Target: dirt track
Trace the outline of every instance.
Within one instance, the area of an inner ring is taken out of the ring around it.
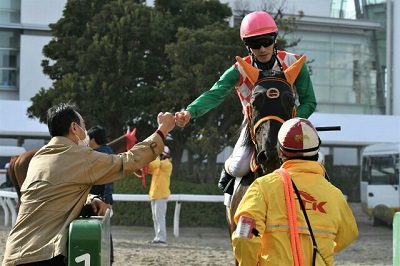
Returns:
[[[180,236],[177,238],[172,235],[172,227],[168,228],[168,245],[146,243],[153,238],[153,228],[145,227],[112,226],[112,233],[114,242],[115,256],[115,261],[114,266],[125,266],[130,265],[134,266],[155,265],[171,266],[184,265],[207,265],[212,266],[233,265],[233,258],[227,230],[223,228],[180,228]],[[359,229],[359,237],[352,245],[339,254],[335,256],[335,265],[352,265],[375,266],[392,265],[392,229],[389,227],[373,227],[369,224],[367,216],[362,213],[360,203],[351,203],[350,205],[355,215]],[[10,227],[0,226],[0,255],[2,260],[4,252],[4,246]],[[0,224],[4,226],[4,216],[0,215]]]

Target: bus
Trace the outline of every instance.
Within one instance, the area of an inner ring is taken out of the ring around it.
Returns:
[[[363,150],[361,156],[361,170],[360,191],[362,208],[365,213],[370,217],[370,221],[373,226],[377,226],[386,224],[391,225],[393,221],[394,214],[400,210],[399,171],[400,165],[400,143],[381,143],[367,146]]]

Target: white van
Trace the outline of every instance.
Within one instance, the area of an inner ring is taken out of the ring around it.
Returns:
[[[362,207],[364,212],[369,215],[371,223],[374,226],[386,224],[392,224],[394,214],[398,211],[400,211],[400,185],[399,180],[400,158],[400,143],[381,143],[371,145],[364,148],[361,158],[361,170],[360,191]]]
[[[2,188],[6,187],[6,173],[7,171],[6,166],[10,161],[11,157],[19,155],[25,152],[25,148],[16,146],[0,146],[0,188]]]

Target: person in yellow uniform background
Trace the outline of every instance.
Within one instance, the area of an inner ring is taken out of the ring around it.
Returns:
[[[353,242],[358,235],[358,228],[352,212],[342,192],[328,181],[325,177],[325,169],[318,161],[318,154],[321,141],[312,123],[305,118],[293,118],[283,124],[278,134],[278,153],[283,164],[277,171],[259,178],[252,183],[239,205],[234,218],[237,228],[232,235],[232,244],[235,257],[240,265],[333,265],[334,254],[341,251]],[[310,232],[298,196],[299,194],[311,226]],[[318,248],[318,252],[314,253],[311,230]],[[291,230],[298,230],[292,240],[289,223],[294,225]],[[292,199],[292,208],[287,208],[287,199]],[[296,215],[288,215],[288,209],[297,211]],[[285,196],[286,192],[291,192],[292,196]],[[286,176],[288,181],[283,182],[283,176]],[[290,183],[293,187],[284,190]],[[304,263],[295,263],[296,258]],[[293,240],[298,246],[292,246]],[[314,259],[317,264],[312,264]],[[298,192],[294,193],[296,187]]]
[[[151,208],[155,234],[154,239],[149,243],[158,244],[156,243],[166,244],[167,240],[166,223],[165,219],[166,215],[168,199],[170,195],[170,179],[172,172],[172,164],[169,159],[170,157],[170,152],[169,148],[165,145],[164,150],[160,156],[148,165],[148,173],[152,174],[151,183],[149,192],[149,196],[151,201]]]

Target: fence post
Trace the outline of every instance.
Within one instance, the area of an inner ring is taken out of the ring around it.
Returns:
[[[88,218],[78,218],[70,223],[69,229],[68,260],[68,266],[110,266],[110,212],[108,208],[105,216],[96,216]]]
[[[400,212],[396,212],[393,219],[393,265],[400,265]]]

